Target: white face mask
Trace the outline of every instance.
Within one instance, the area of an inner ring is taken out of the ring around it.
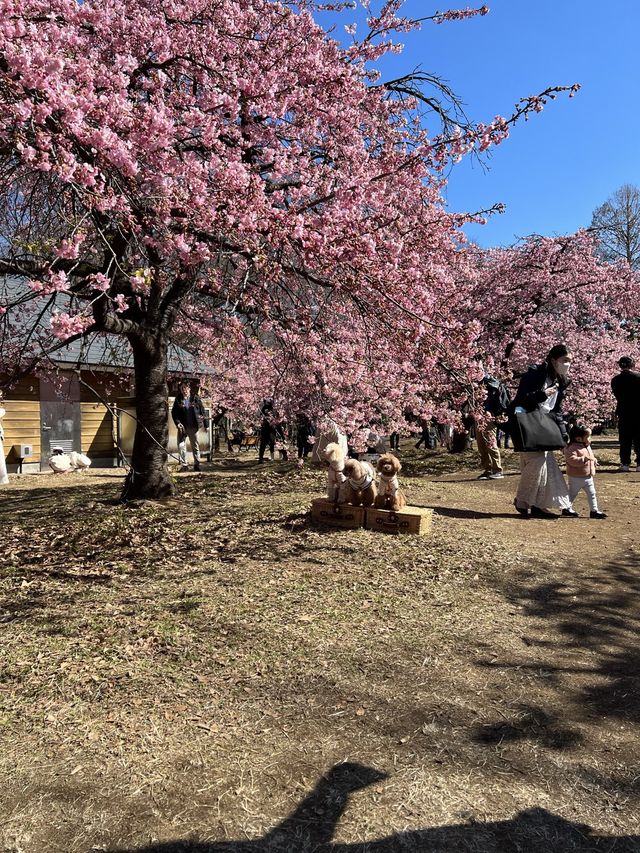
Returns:
[[[571,362],[567,360],[568,361],[555,361],[554,366],[555,372],[562,377],[566,377],[568,374],[571,366]]]

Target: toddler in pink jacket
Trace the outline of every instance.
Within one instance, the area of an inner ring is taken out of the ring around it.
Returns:
[[[580,515],[573,509],[573,503],[580,490],[584,490],[588,499],[590,511],[590,517],[596,519],[603,519],[607,517],[605,513],[599,511],[593,478],[597,462],[590,445],[591,441],[591,430],[583,426],[576,425],[569,432],[569,444],[564,449],[569,486],[570,509],[563,509],[562,515],[568,517],[576,517]]]

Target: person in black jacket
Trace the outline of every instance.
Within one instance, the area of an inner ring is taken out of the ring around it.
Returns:
[[[198,431],[208,427],[205,410],[200,397],[196,394],[192,395],[189,381],[180,382],[179,390],[174,402],[171,413],[178,432],[179,471],[188,471],[187,459],[186,440],[189,439],[191,451],[194,458],[194,471],[200,471],[200,452],[198,437]]]
[[[612,391],[617,401],[616,414],[618,418],[618,427],[620,447],[620,471],[625,472],[630,471],[632,447],[635,453],[636,471],[640,471],[640,373],[634,371],[635,363],[632,358],[625,356],[617,362],[622,371],[611,379],[611,385]]]
[[[571,517],[577,515],[571,508],[566,483],[553,453],[549,451],[520,453],[521,475],[514,504],[519,514],[542,518],[557,518],[546,510],[550,507],[562,509],[562,515]],[[568,377],[573,357],[565,345],[560,344],[553,347],[542,364],[532,367],[521,377],[518,389],[512,404],[512,411],[533,411],[537,408],[547,412],[556,420],[566,441],[568,437],[565,423],[561,414],[561,406],[569,382]]]
[[[267,446],[269,447],[270,455],[270,461],[274,462],[275,440],[276,442],[275,429],[274,405],[273,400],[268,399],[263,402],[261,409],[262,419],[260,429],[259,454],[259,463],[264,463],[264,457]]]
[[[297,455],[299,459],[307,458],[312,451],[314,438],[309,442],[310,438],[315,437],[316,428],[311,419],[305,412],[298,412],[296,420],[297,422],[296,435]]]

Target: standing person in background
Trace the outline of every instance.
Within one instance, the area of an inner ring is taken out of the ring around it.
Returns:
[[[490,374],[486,374],[483,379],[487,395],[484,402],[484,408],[487,419],[484,424],[476,424],[476,440],[483,470],[478,479],[483,480],[504,478],[497,436],[499,418],[505,418],[511,401],[505,385]]]
[[[297,416],[296,438],[297,454],[299,459],[307,458],[312,450],[313,441],[308,441],[315,436],[316,430],[315,426],[307,414],[301,411]]]
[[[449,453],[463,453],[472,446],[472,431],[475,422],[470,410],[469,402],[465,402],[461,408],[461,428],[454,426],[449,449]]]
[[[366,440],[367,446],[366,453],[372,455],[378,455],[386,452],[386,443],[384,437],[380,432],[380,426],[375,420],[371,420],[369,424],[369,432]]]
[[[1,391],[0,393],[0,485],[9,484],[9,479],[6,466],[6,462],[3,442],[4,438],[4,434],[1,421],[7,412],[3,406],[3,396]]]
[[[178,432],[179,471],[188,471],[186,442],[189,438],[190,447],[194,460],[194,471],[200,471],[200,452],[198,436],[198,431],[208,427],[205,411],[201,399],[197,394],[191,395],[191,386],[187,380],[180,383],[179,390],[174,402],[171,413]]]
[[[640,374],[634,371],[635,363],[631,357],[622,357],[618,362],[621,372],[611,379],[611,388],[617,402],[616,413],[618,417],[618,425],[620,448],[620,472],[630,472],[631,458],[632,447],[635,453],[636,471],[640,472]]]
[[[421,418],[419,422],[421,430],[421,434],[419,439],[415,446],[418,450],[423,443],[425,450],[434,448],[431,443],[431,423],[429,419]]]
[[[234,453],[234,446],[237,447],[237,452],[239,452],[242,445],[247,434],[243,425],[242,422],[237,422],[228,428],[228,453]]]
[[[546,510],[550,507],[562,510],[571,508],[567,486],[554,455],[552,451],[520,452],[521,475],[514,505],[519,514],[540,518],[558,518]],[[573,357],[565,345],[559,344],[552,348],[543,363],[529,369],[522,377],[513,404],[513,408],[529,412],[539,409],[551,415],[556,421],[567,442],[566,429],[560,410],[569,382],[568,377]]]
[[[220,405],[216,407],[212,420],[212,424],[215,429],[214,440],[214,451],[219,453],[221,443],[228,446],[230,439],[230,430],[231,422],[227,410],[224,406]]]
[[[275,425],[274,408],[273,400],[267,398],[263,404],[261,411],[262,419],[260,429],[259,458],[258,462],[263,464],[265,451],[268,445],[270,452],[270,461],[274,462],[275,442],[275,436],[274,429]]]
[[[328,444],[335,443],[339,445],[343,453],[345,458],[349,455],[349,450],[347,438],[338,425],[328,414],[320,421],[317,439],[313,447],[312,458],[314,462],[326,463],[324,452]]]
[[[506,423],[498,425],[497,434],[497,442],[498,448],[508,449],[510,440],[509,434],[507,431],[507,427]]]

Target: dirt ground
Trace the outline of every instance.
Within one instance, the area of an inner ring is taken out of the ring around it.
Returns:
[[[117,505],[121,471],[18,477],[0,491],[0,632],[0,852],[7,853],[95,853],[99,851],[225,853],[284,851],[348,853],[500,853],[514,851],[640,851],[640,655],[638,644],[640,573],[640,474],[618,474],[615,443],[605,437],[595,447],[602,464],[595,482],[606,521],[589,520],[584,495],[577,500],[581,519],[522,519],[513,509],[518,459],[506,453],[507,476],[501,481],[477,481],[476,455],[418,454],[408,442],[403,449],[404,483],[411,503],[436,509],[433,534],[428,538],[316,529],[308,521],[309,500],[323,491],[323,473],[289,464],[257,466],[253,457],[216,460],[201,475],[179,475],[179,498],[166,504]]]

